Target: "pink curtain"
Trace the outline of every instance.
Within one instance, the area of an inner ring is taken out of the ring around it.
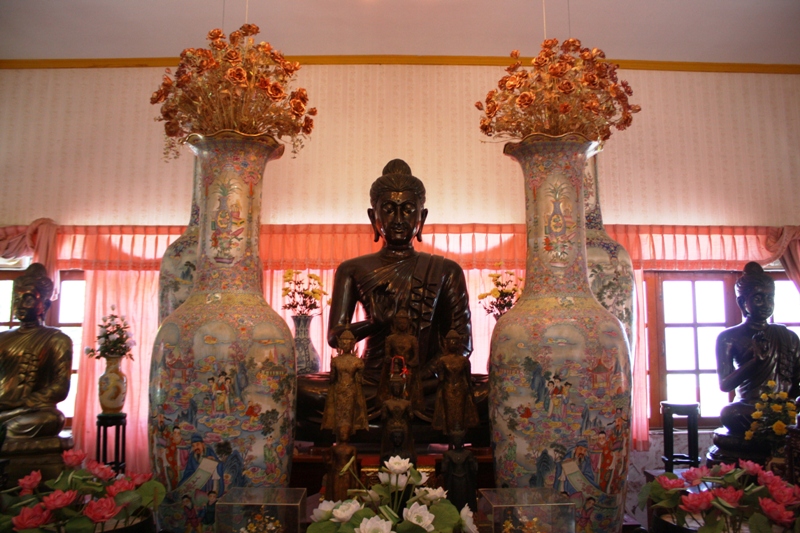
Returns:
[[[800,226],[787,226],[780,228],[770,228],[770,233],[767,243],[767,247],[774,257],[778,257],[788,276],[794,283],[796,287],[800,290]]]
[[[52,299],[56,299],[58,295],[59,283],[59,273],[56,264],[57,257],[56,252],[57,226],[54,221],[48,218],[41,218],[34,221],[29,226],[8,226],[0,228],[0,257],[7,259],[26,257],[32,257],[34,262],[42,263],[53,280],[55,288]]]

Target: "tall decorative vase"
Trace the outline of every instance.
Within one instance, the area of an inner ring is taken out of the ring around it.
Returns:
[[[150,452],[155,475],[168,489],[167,497],[159,509],[161,525],[169,531],[183,531],[193,518],[189,506],[196,510],[233,487],[287,487],[290,474],[296,392],[296,368],[293,340],[287,323],[264,301],[262,264],[259,255],[259,240],[262,178],[267,161],[280,157],[285,147],[269,136],[248,136],[228,131],[208,136],[190,135],[187,141],[196,156],[201,183],[199,251],[195,284],[187,300],[163,322],[156,337],[151,366],[150,401]]]
[[[123,357],[105,357],[106,369],[99,379],[98,385],[99,387],[98,396],[103,414],[113,414],[120,413],[124,407],[127,391],[127,377],[120,368],[120,362]]]
[[[314,316],[310,315],[292,315],[295,328],[295,336],[294,340],[297,363],[297,374],[299,375],[319,372],[320,366],[320,357],[309,336],[309,327]]]
[[[497,321],[492,337],[489,370],[489,405],[497,487],[546,487],[570,494],[576,503],[578,516],[586,516],[594,532],[618,532],[622,528],[628,459],[631,400],[631,376],[628,347],[620,322],[598,303],[590,289],[587,274],[583,192],[583,173],[587,155],[595,145],[576,133],[562,136],[531,135],[518,143],[508,143],[503,151],[521,164],[525,181],[527,240],[527,272],[523,293],[514,307]]]
[[[598,154],[587,160],[584,177],[584,196],[586,231],[587,262],[590,287],[597,300],[622,323],[629,342],[631,354],[635,353],[636,331],[636,304],[633,265],[629,254],[620,244],[609,236],[604,227],[600,202],[598,178]]]
[[[195,157],[190,222],[182,235],[167,247],[161,263],[159,282],[159,324],[182,304],[188,297],[193,287],[198,255],[200,208],[199,203],[201,196],[202,177],[199,171],[200,167]]]

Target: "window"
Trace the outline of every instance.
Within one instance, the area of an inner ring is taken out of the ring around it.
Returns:
[[[53,302],[50,310],[45,317],[46,324],[60,329],[73,340],[73,357],[70,389],[68,397],[58,404],[58,408],[62,411],[67,419],[67,427],[71,427],[77,389],[77,381],[80,362],[83,354],[82,341],[82,325],[84,313],[84,298],[85,288],[84,273],[80,271],[61,271],[60,297]],[[12,306],[13,296],[13,280],[24,273],[20,270],[5,270],[0,272],[0,332],[20,325],[13,316]]]
[[[709,427],[718,427],[720,409],[729,403],[734,394],[720,392],[716,370],[716,339],[720,332],[742,322],[741,312],[736,302],[735,283],[741,272],[646,272],[645,277],[649,382],[650,380],[650,419],[652,427],[662,427],[659,401],[700,402],[700,424]],[[782,273],[770,273],[776,280],[775,311],[771,321],[785,325],[796,332],[800,332],[800,295],[792,282]]]

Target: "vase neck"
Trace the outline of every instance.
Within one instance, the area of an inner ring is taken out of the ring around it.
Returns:
[[[200,231],[196,282],[192,293],[230,292],[263,294],[263,271],[259,248],[262,178],[267,163],[278,152],[282,153],[283,146],[271,138],[250,138],[241,136],[207,137],[196,136],[188,141],[197,158],[196,176],[199,182]]]
[[[195,228],[199,226],[200,220],[200,204],[202,197],[202,176],[200,171],[201,167],[198,156],[194,156],[194,164],[192,194],[190,218],[187,228]]]
[[[583,184],[584,188],[585,226],[588,231],[596,230],[605,231],[603,221],[599,196],[598,163],[598,154],[588,159],[585,167]]]
[[[525,184],[526,203],[527,251],[526,280],[521,299],[556,294],[560,297],[592,297],[588,279],[586,259],[586,232],[584,210],[583,184],[587,153],[593,148],[593,144],[578,136],[555,137],[533,135],[519,143],[506,145],[505,153],[519,162],[522,168]]]

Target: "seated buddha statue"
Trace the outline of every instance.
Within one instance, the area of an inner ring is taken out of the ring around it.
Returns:
[[[72,363],[72,340],[58,329],[44,326],[44,316],[50,306],[54,283],[48,277],[43,265],[34,262],[13,284],[13,313],[21,323],[19,327],[0,333],[0,422],[7,426],[7,439],[2,450],[43,450],[34,441],[49,437],[57,437],[64,426],[65,418],[56,405],[68,396]]]

